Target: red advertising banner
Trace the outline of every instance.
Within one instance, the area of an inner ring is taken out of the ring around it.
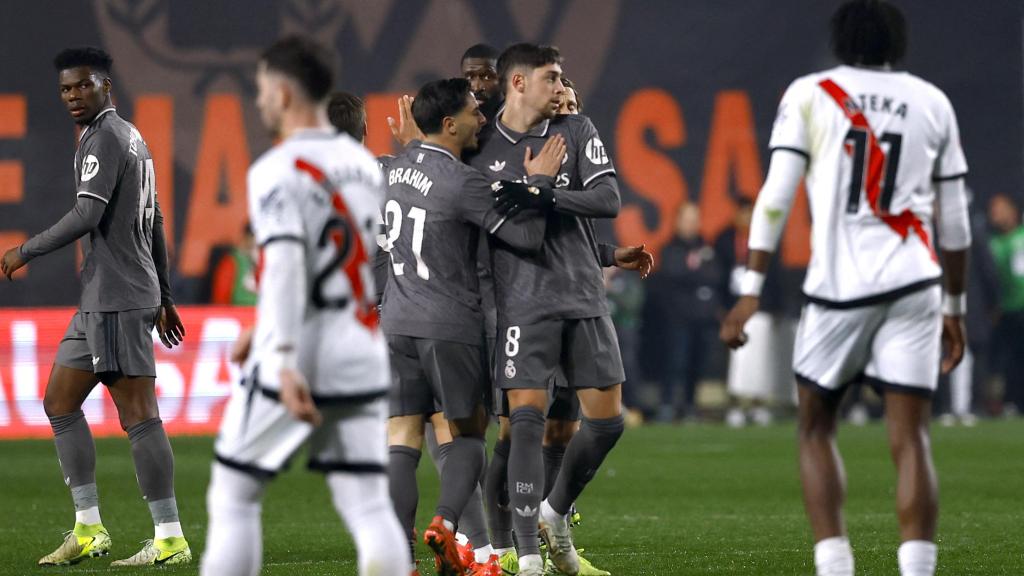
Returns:
[[[207,434],[216,432],[226,400],[232,386],[239,385],[240,369],[229,361],[230,348],[241,330],[253,322],[253,309],[236,307],[195,307],[178,308],[188,333],[183,344],[170,350],[161,345],[154,332],[154,345],[157,367],[156,387],[161,417],[169,434]],[[0,439],[47,437],[52,433],[42,403],[51,367],[60,341],[75,311],[71,308],[26,309],[0,309]],[[83,409],[94,434],[98,436],[122,434],[116,409],[104,386],[98,385],[86,400]]]

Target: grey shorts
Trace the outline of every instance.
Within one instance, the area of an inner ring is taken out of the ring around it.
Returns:
[[[156,377],[152,331],[160,309],[157,307],[117,312],[84,312],[80,310],[75,313],[58,348],[55,363],[62,366],[95,373],[119,373],[125,376]]]
[[[624,382],[625,376],[616,332],[609,316],[582,319],[548,320],[529,325],[507,325],[500,328],[496,354],[496,384],[501,389],[546,389],[554,378],[558,377],[560,367],[569,391],[581,388],[607,388]]]
[[[581,411],[578,397],[573,389],[568,388],[566,380],[561,370],[557,370],[556,375],[549,383],[549,402],[547,414],[547,419],[574,421],[580,421]],[[504,390],[495,385],[493,408],[495,416],[509,417],[509,407],[507,395]]]
[[[472,345],[447,341],[396,335],[387,335],[393,382],[390,394],[390,416],[427,415],[442,412],[448,420],[468,418],[473,415],[480,404],[486,406],[489,400],[489,385],[486,366],[486,354],[482,345]]]

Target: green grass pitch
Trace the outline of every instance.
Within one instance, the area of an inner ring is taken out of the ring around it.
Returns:
[[[800,498],[793,423],[766,428],[730,429],[715,425],[629,429],[578,504],[585,523],[575,531],[577,545],[586,548],[588,557],[616,575],[788,575],[813,573],[811,541]],[[977,428],[933,428],[934,450],[941,486],[939,575],[1024,575],[1024,499],[1024,420],[981,423]],[[73,522],[71,499],[63,484],[52,444],[47,441],[0,442],[0,574],[110,573],[143,575],[151,570],[111,569],[110,558],[89,560],[70,568],[37,568],[36,559],[56,547]],[[322,477],[304,470],[298,463],[271,486],[264,507],[265,575],[355,574],[354,550],[333,510]],[[882,426],[844,427],[839,435],[849,481],[847,517],[859,575],[896,575],[895,552],[898,542],[893,496],[893,474]],[[127,441],[123,438],[98,440],[98,474],[103,518],[114,539],[113,557],[126,557],[139,549],[138,542],[152,535],[148,514],[136,487]],[[177,495],[185,530],[197,559],[204,545],[205,506],[212,438],[175,438]],[[418,526],[425,526],[437,497],[437,480],[427,457],[420,467],[421,502]],[[159,574],[195,574],[194,566],[159,568]],[[419,547],[424,575],[433,573],[425,548]]]

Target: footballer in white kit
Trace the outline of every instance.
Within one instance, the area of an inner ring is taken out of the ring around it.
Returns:
[[[335,507],[356,543],[360,576],[405,576],[410,560],[388,491],[386,425],[390,378],[386,344],[378,325],[372,269],[383,192],[381,171],[370,153],[348,135],[338,134],[328,122],[326,100],[333,83],[331,53],[311,40],[295,36],[282,39],[263,52],[256,76],[261,120],[279,142],[251,166],[247,182],[251,228],[260,247],[258,315],[241,384],[232,392],[215,446],[215,458],[207,501],[210,522],[201,575],[258,575],[262,564],[261,502],[266,484],[308,440],[310,468],[324,472]]]
[[[902,576],[933,576],[937,562],[935,539],[938,511],[938,492],[929,439],[931,399],[940,371],[950,372],[964,355],[966,253],[971,241],[963,179],[967,170],[955,114],[947,97],[937,87],[913,75],[891,69],[907,49],[905,20],[899,9],[883,0],[849,0],[837,9],[831,21],[831,49],[844,65],[797,79],[788,88],[779,107],[770,143],[773,152],[769,172],[757,199],[750,229],[748,266],[740,282],[740,298],[723,322],[720,338],[734,349],[747,342],[744,326],[757,310],[767,264],[775,249],[802,177],[805,181],[812,217],[812,256],[803,288],[807,301],[797,330],[793,365],[799,387],[798,437],[804,501],[815,543],[814,554],[817,576],[853,576],[854,560],[842,512],[847,484],[836,440],[839,402],[848,383],[870,383],[884,395],[890,448],[897,472],[896,507],[901,542],[897,554]]]

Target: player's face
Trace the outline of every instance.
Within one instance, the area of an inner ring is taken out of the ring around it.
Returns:
[[[466,104],[459,114],[454,117],[457,133],[463,149],[468,150],[475,150],[478,146],[478,134],[487,121],[479,108],[479,104],[471,93],[467,97]]]
[[[571,88],[566,87],[561,99],[560,107],[558,111],[559,114],[565,114],[574,115],[579,113],[578,103],[575,90]]]
[[[527,106],[539,113],[545,118],[553,118],[558,112],[565,89],[561,81],[562,70],[560,64],[549,64],[535,69],[527,75],[523,94]]]
[[[107,105],[110,89],[110,80],[104,74],[93,71],[88,65],[62,70],[59,74],[59,88],[61,99],[77,124],[88,124]]]
[[[469,81],[473,94],[481,104],[497,96],[499,89],[499,84],[495,60],[483,58],[468,58],[462,61],[462,73],[465,79]]]
[[[265,65],[261,62],[258,67],[256,78],[257,88],[257,97],[256,104],[260,114],[261,121],[272,137],[278,137],[280,133],[284,99],[284,88],[282,78],[266,69]]]

